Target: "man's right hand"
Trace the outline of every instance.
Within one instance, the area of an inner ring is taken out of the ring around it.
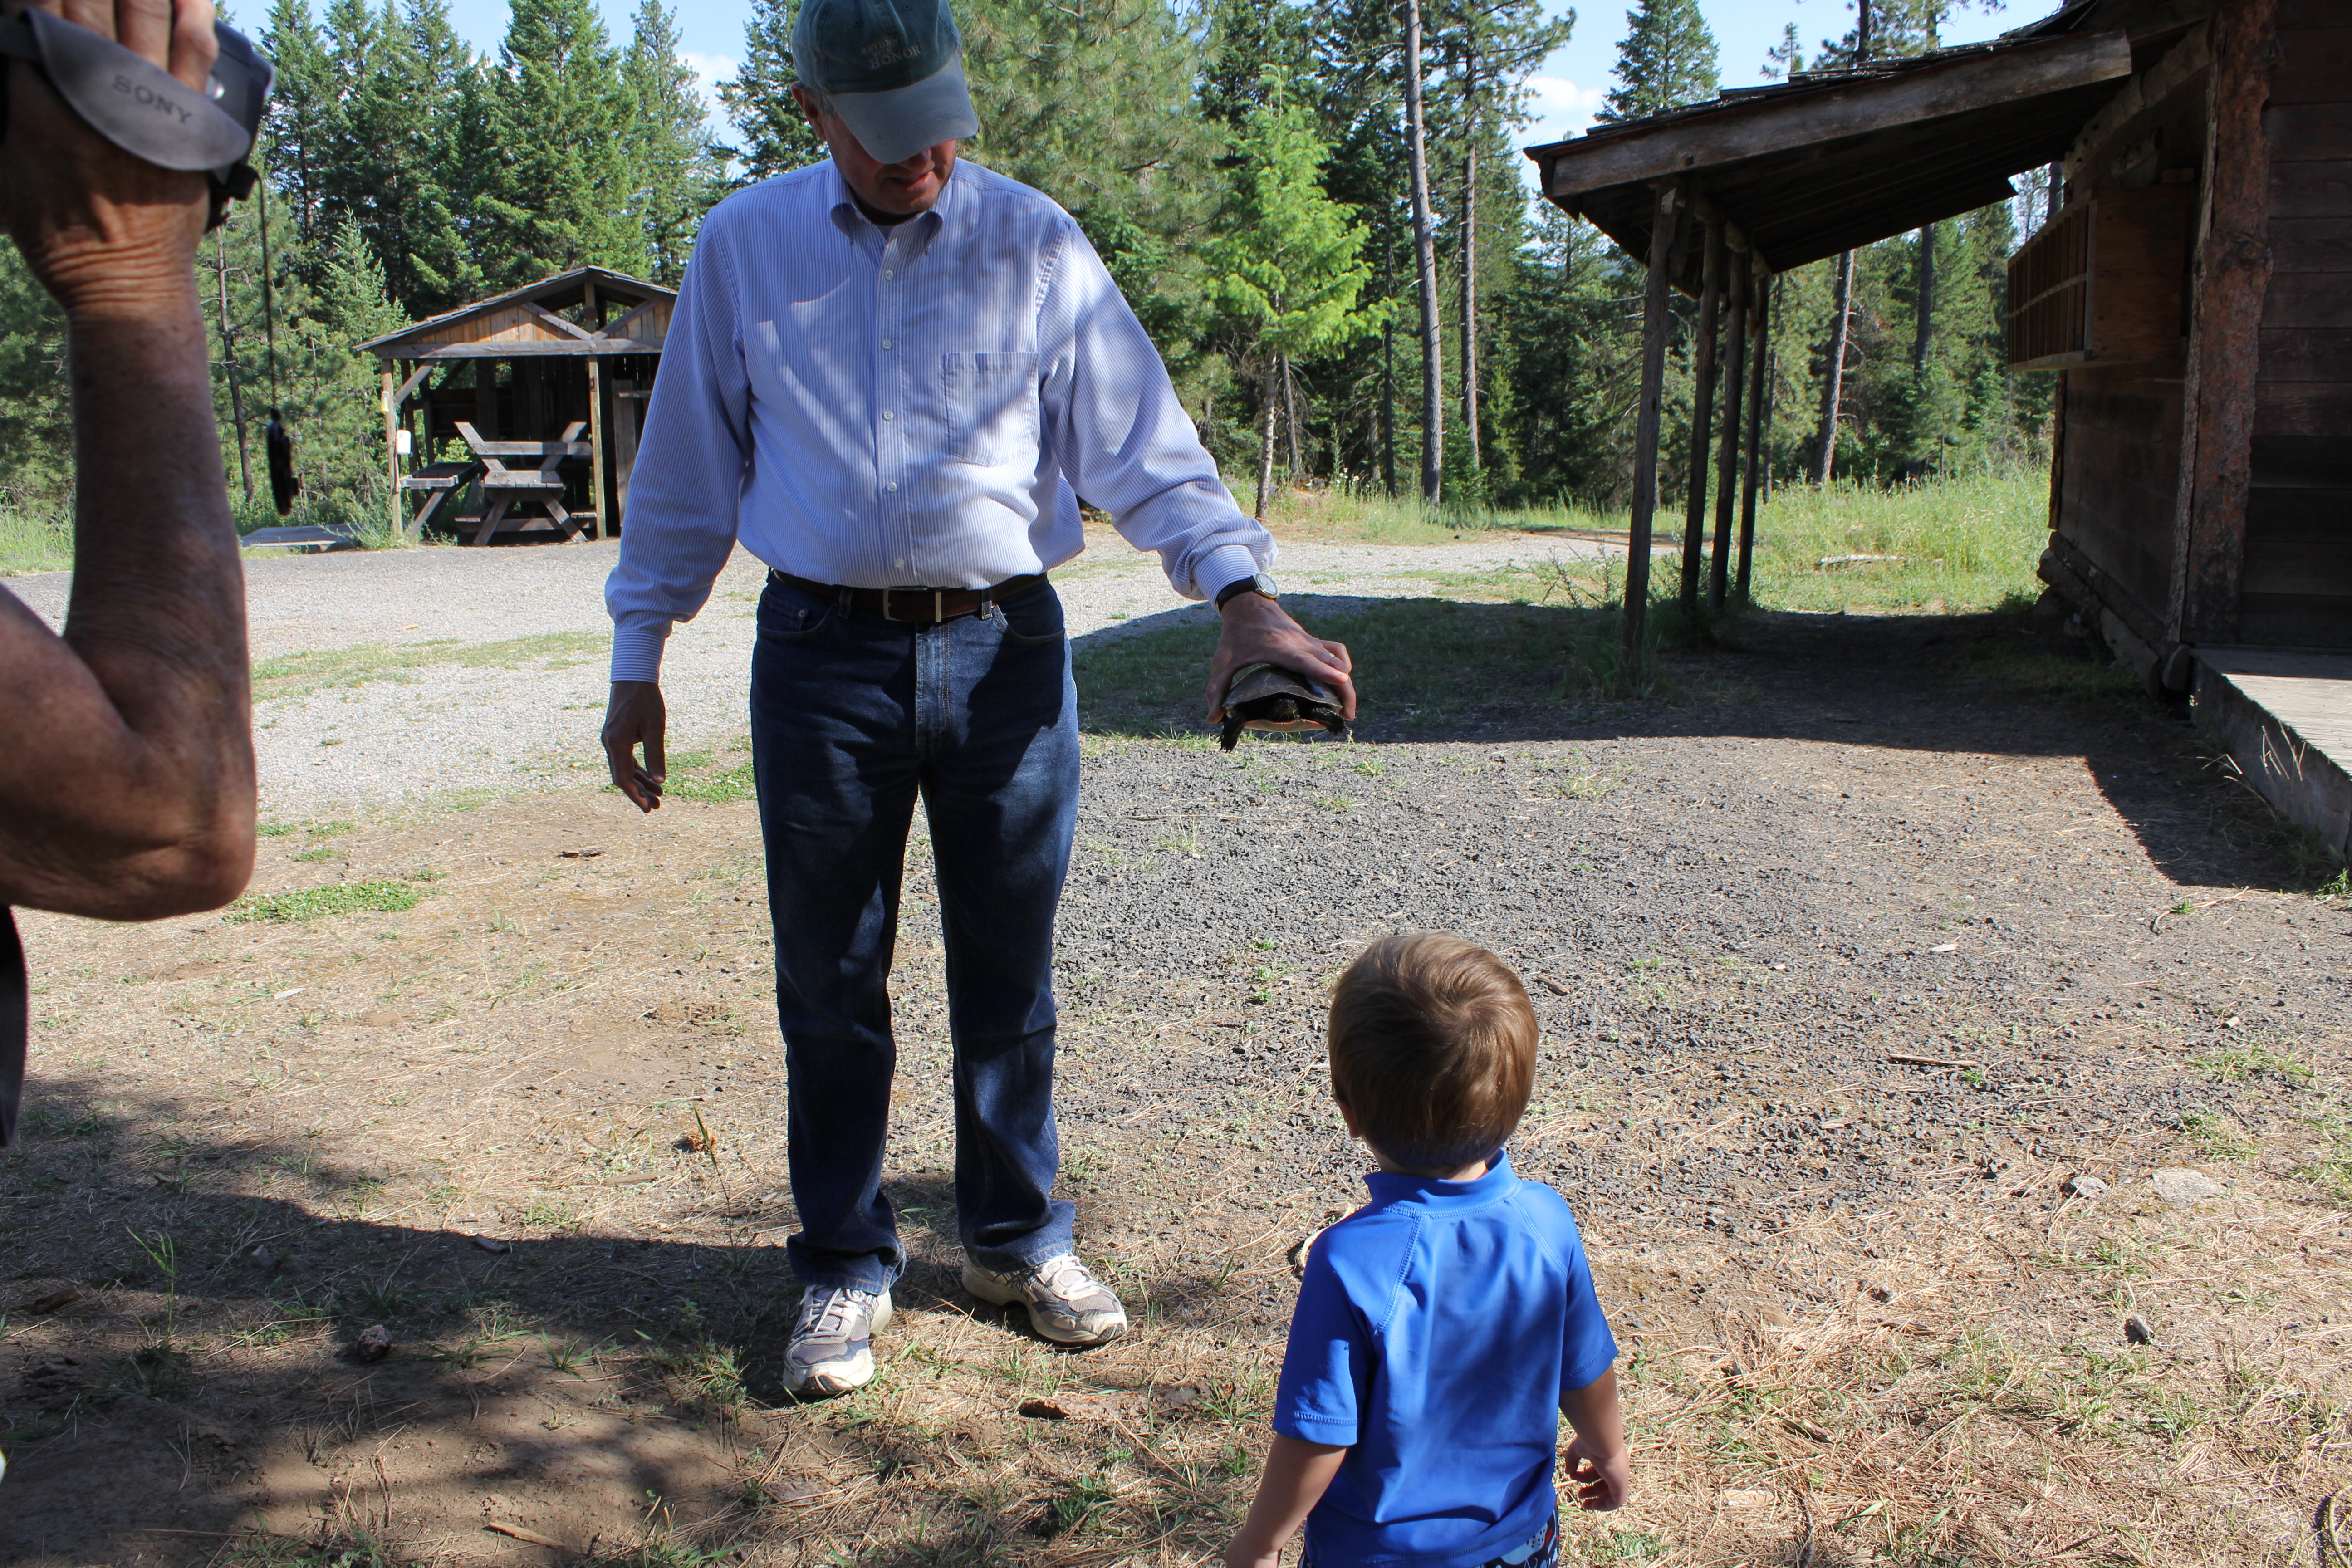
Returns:
[[[612,685],[602,737],[613,782],[644,813],[659,809],[666,771],[665,756],[666,707],[658,684],[651,681],[615,681]],[[643,746],[642,763],[637,752]]]

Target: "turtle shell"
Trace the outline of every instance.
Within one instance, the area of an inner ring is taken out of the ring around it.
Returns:
[[[1272,664],[1261,664],[1244,670],[1229,683],[1224,701],[1225,714],[1221,740],[1224,750],[1233,750],[1244,728],[1280,731],[1322,730],[1345,739],[1349,730],[1335,689],[1301,672]]]

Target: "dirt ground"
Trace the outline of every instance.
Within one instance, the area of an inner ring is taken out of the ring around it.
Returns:
[[[1639,1494],[1626,1511],[1571,1521],[1576,1561],[1664,1563],[2340,1563],[2352,1534],[2326,1501],[2352,1477],[2352,900],[2201,753],[2197,735],[2019,617],[1754,616],[1729,646],[1674,655],[1681,700],[1622,705],[1474,689],[1444,710],[1369,719],[1356,746],[1132,738],[1096,725],[1062,942],[1064,1169],[1087,1255],[1126,1294],[1137,1331],[1099,1352],[1061,1354],[955,1285],[940,952],[918,841],[895,987],[902,1057],[888,1177],[915,1258],[876,1384],[852,1398],[801,1406],[775,1381],[791,1309],[780,1068],[756,825],[736,753],[687,758],[679,799],[642,821],[608,792],[573,790],[269,825],[254,897],[231,914],[128,929],[29,916],[37,1037],[25,1148],[0,1160],[0,1562],[24,1565],[250,1563],[1202,1563],[1219,1552],[1253,1483],[1302,1238],[1360,1199],[1363,1163],[1322,1095],[1318,1014],[1324,983],[1370,934],[1444,926],[1495,946],[1527,973],[1545,1024],[1545,1068],[1513,1158],[1575,1205],[1622,1347]]]

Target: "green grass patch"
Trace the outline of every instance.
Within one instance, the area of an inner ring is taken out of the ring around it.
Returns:
[[[1797,484],[1780,489],[1759,510],[1751,592],[1753,602],[1772,608],[1816,611],[1868,610],[1972,612],[2028,606],[2043,591],[2034,569],[2048,539],[2048,470],[2039,467],[1987,468],[1891,489],[1841,481],[1823,488]],[[1857,555],[1892,559],[1855,561]]]
[[[1604,511],[1572,502],[1524,508],[1496,508],[1445,502],[1433,507],[1413,497],[1391,498],[1375,492],[1282,490],[1269,499],[1267,524],[1279,537],[1389,544],[1440,544],[1487,533],[1514,531],[1570,535],[1589,532],[1623,531],[1629,525],[1625,513]],[[1247,501],[1250,488],[1235,484],[1234,492]]]
[[[725,804],[752,799],[755,795],[752,764],[747,760],[738,765],[715,772],[696,773],[689,771],[687,777],[679,777],[681,763],[673,763],[669,778],[663,784],[666,796],[708,803]]]
[[[256,701],[296,699],[320,689],[385,680],[414,682],[421,670],[437,668],[519,668],[541,660],[609,650],[610,637],[607,633],[562,632],[471,645],[447,639],[404,644],[371,643],[339,648],[300,651],[257,661],[252,668]]]
[[[69,499],[50,502],[19,500],[0,500],[0,576],[72,569],[73,562],[72,505]]]
[[[235,922],[305,921],[354,912],[401,912],[414,908],[419,900],[415,888],[406,881],[374,880],[341,883],[272,895],[247,894],[231,906],[228,918]]]
[[[2086,652],[2079,658],[1990,643],[1972,647],[1958,664],[1958,674],[1978,678],[2021,695],[2095,706],[2121,705],[2135,710],[2146,710],[2152,700],[2133,672],[2100,662]]]

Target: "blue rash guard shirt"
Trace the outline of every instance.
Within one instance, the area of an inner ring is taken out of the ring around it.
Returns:
[[[1540,1529],[1558,1505],[1554,1479],[1560,1395],[1588,1386],[1611,1369],[1617,1353],[1567,1201],[1551,1187],[1517,1179],[1500,1152],[1486,1175],[1466,1183],[1380,1172],[1366,1177],[1373,1201],[1321,1233],[1312,1245],[1289,1335],[1272,1423],[1278,1435],[1350,1449],[1332,1484],[1307,1520],[1307,1554],[1319,1565],[1372,1568],[1475,1568],[1518,1546]]]

